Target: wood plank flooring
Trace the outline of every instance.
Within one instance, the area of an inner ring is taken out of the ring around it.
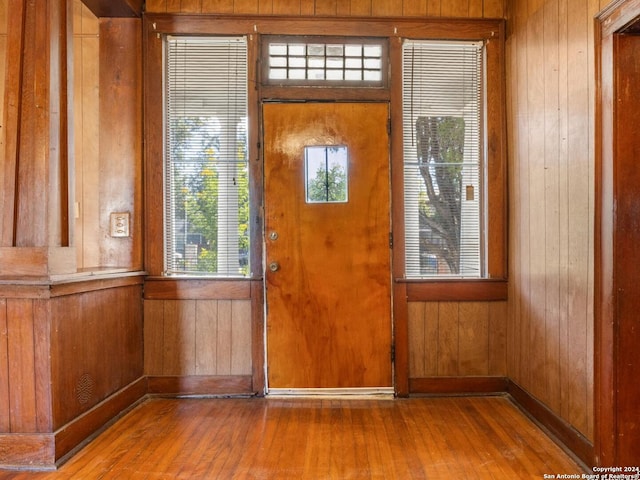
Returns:
[[[546,474],[580,474],[584,471],[513,405],[508,397],[449,397],[376,400],[251,398],[247,399],[149,399],[134,409],[100,435],[55,472],[0,472],[0,479],[307,479],[540,479]]]

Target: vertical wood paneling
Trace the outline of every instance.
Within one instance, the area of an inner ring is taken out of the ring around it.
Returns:
[[[205,6],[212,0],[181,0],[181,12],[188,13],[206,13]]]
[[[100,229],[103,236],[99,245],[101,253],[99,266],[120,266],[138,270],[142,268],[142,70],[141,22],[136,19],[104,19],[100,19],[100,50],[99,54],[100,68],[100,131],[99,135],[100,147]],[[116,212],[130,212],[130,236],[125,238],[114,238],[109,235],[110,214]]]
[[[507,337],[508,315],[507,302],[491,302],[489,305],[489,338],[488,342],[489,346],[489,357],[488,361],[489,369],[489,375],[506,376],[507,370]]]
[[[75,155],[75,200],[77,204],[77,216],[75,226],[75,244],[77,248],[77,268],[89,268],[99,266],[100,262],[99,196],[95,194],[99,189],[100,170],[99,165],[99,134],[100,130],[99,111],[99,55],[98,20],[80,1],[76,0],[74,4],[74,129]]]
[[[559,159],[560,144],[559,129],[560,125],[559,118],[559,25],[554,25],[559,15],[559,0],[551,0],[544,6],[544,24],[555,28],[545,28],[543,36],[545,61],[544,66],[544,108],[545,112],[544,141],[544,181],[545,259],[544,271],[545,285],[545,340],[544,383],[548,405],[556,411],[560,411],[560,378],[559,374],[560,338],[559,320],[560,310],[559,302],[560,288],[560,248]]]
[[[532,12],[527,23],[526,37],[528,48],[528,61],[527,65],[528,91],[527,95],[530,102],[528,138],[529,171],[528,175],[531,209],[529,220],[530,234],[537,239],[530,243],[529,258],[529,304],[530,320],[527,331],[529,343],[528,361],[531,393],[544,401],[547,401],[544,385],[545,363],[545,253],[545,246],[544,177],[545,173],[544,138],[545,131],[544,86],[543,66],[545,61],[544,38],[544,9],[540,8]],[[529,7],[533,8],[530,2]]]
[[[439,320],[438,325],[438,338],[437,375],[454,376],[458,375],[458,336],[459,332],[458,328],[459,320],[458,314],[459,304],[456,302],[441,302],[439,305],[438,315]]]
[[[9,415],[12,432],[37,432],[37,423],[36,383],[35,379],[36,371],[34,355],[35,340],[34,335],[33,300],[9,299],[7,303],[7,316],[9,379],[9,398],[10,406]]]
[[[427,0],[403,0],[403,16],[427,16]]]
[[[164,302],[156,300],[144,300],[144,371],[145,375],[161,374],[163,370],[163,366],[162,362],[164,345],[163,346],[164,332]]]
[[[315,0],[315,15],[320,16],[333,16],[337,15],[337,4],[338,0]]]
[[[7,0],[0,0],[0,128],[0,150],[4,158],[4,153],[5,141],[4,137],[5,133],[4,122],[4,94],[6,57],[7,39]],[[1,226],[0,228],[0,237],[1,235]]]
[[[10,422],[9,379],[8,336],[7,321],[7,303],[5,299],[0,299],[0,388],[0,432],[10,432]]]
[[[218,301],[213,301],[201,300],[197,302],[196,313],[196,374],[201,375],[216,371],[217,359],[217,339],[218,317]]]
[[[436,17],[440,17],[442,14],[442,4],[441,0],[427,0],[427,15],[429,16]]]
[[[409,374],[410,378],[418,378],[426,376],[426,357],[425,352],[426,348],[425,325],[425,302],[409,302],[408,307],[408,327],[409,333]]]
[[[51,355],[51,346],[50,303],[46,300],[34,300],[34,364],[35,380],[36,402],[36,423],[38,432],[48,432],[52,431],[53,423],[52,413],[51,390],[52,380],[50,363]]]
[[[201,13],[234,13],[234,4],[233,0],[201,0]],[[200,5],[195,5],[191,8],[196,9],[200,7]]]
[[[252,367],[252,349],[251,300],[144,300],[145,321],[144,335],[145,347],[144,355],[145,375],[208,375],[251,375]]]
[[[504,18],[506,9],[505,6],[506,1],[502,0],[483,0],[483,16],[486,18]]]
[[[372,4],[373,0],[351,0],[350,5],[351,5],[350,12],[352,16],[372,16]]]
[[[218,302],[218,325],[216,339],[216,374],[221,375],[229,375],[231,368],[231,352],[232,346],[231,342],[232,324],[232,302],[229,300],[222,300]]]
[[[292,15],[301,15],[301,0],[273,0],[273,14]]]
[[[489,371],[489,305],[485,302],[464,302],[459,305],[459,315],[458,374],[462,376],[467,375],[488,375]]]
[[[163,375],[195,375],[195,340],[196,336],[195,327],[195,300],[166,300],[164,308],[163,369]]]
[[[261,14],[272,14],[273,12],[273,0],[257,0],[258,2],[258,13]]]
[[[145,8],[147,12],[163,13],[166,12],[166,0],[146,0],[145,4]]]
[[[50,337],[51,351],[51,391],[54,431],[97,405],[108,397],[142,376],[143,372],[143,333],[141,297],[141,288],[138,284],[125,287],[104,289],[61,296],[40,303],[51,311],[44,316],[51,325]]]
[[[392,0],[379,1],[381,0],[372,3],[372,16],[382,17],[399,16],[403,16],[403,3],[398,1]]]
[[[439,376],[482,376],[487,375],[506,376],[507,320],[507,302],[410,302],[408,307],[409,335],[409,378],[417,378]]]
[[[469,0],[442,0],[440,10],[443,17],[468,17]]]
[[[586,436],[593,439],[593,314],[592,310],[593,296],[593,121],[594,76],[592,56],[593,44],[592,19],[600,7],[599,1],[563,0],[516,0],[509,7],[511,33],[508,42],[508,74],[510,142],[510,264],[508,373],[511,378]],[[485,0],[485,16],[494,7]]]
[[[234,0],[234,13],[241,14],[258,14],[258,0]]]

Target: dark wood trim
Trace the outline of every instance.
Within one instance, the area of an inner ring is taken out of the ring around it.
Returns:
[[[453,280],[449,281],[417,282],[406,282],[406,288],[408,301],[505,301],[508,297],[508,286],[507,281],[502,280],[498,281],[486,280],[471,280],[467,281]]]
[[[626,304],[620,300],[625,286],[618,283],[625,278],[624,268],[618,269],[619,262],[630,261],[620,257],[620,251],[634,247],[623,242],[635,242],[629,226],[629,204],[624,205],[624,199],[635,197],[629,186],[624,169],[632,166],[619,164],[618,151],[623,143],[623,137],[633,137],[633,129],[626,128],[629,123],[621,113],[638,111],[627,101],[621,103],[615,85],[618,80],[619,72],[616,37],[640,18],[640,0],[615,0],[596,16],[594,30],[596,88],[595,111],[595,201],[594,278],[594,458],[595,464],[609,466],[620,464],[619,438],[618,425],[625,420],[619,417],[619,403],[621,399],[628,399],[635,394],[620,384],[619,365],[620,346],[634,337],[624,335],[618,312]],[[627,445],[635,446],[627,436]],[[622,128],[617,127],[617,121],[623,122]],[[632,277],[626,276],[627,285]],[[623,231],[625,221],[627,230]]]
[[[239,375],[235,376],[148,376],[148,395],[176,396],[219,396],[242,395],[252,395],[256,393],[252,390],[252,378],[250,375],[242,376]]]
[[[0,457],[0,468],[7,469],[51,470],[55,469],[55,440],[54,435],[50,433],[44,434],[6,434],[2,433],[0,436],[0,451],[2,454]]]
[[[81,0],[91,11],[96,17],[139,17],[142,15],[143,7],[143,0]]]
[[[388,102],[390,98],[390,94],[387,89],[377,88],[346,88],[326,87],[290,87],[268,86],[260,86],[260,95],[264,102],[273,101],[330,101],[334,102],[345,101],[359,101],[382,102]]]
[[[75,278],[71,277],[66,281],[52,284],[50,287],[50,296],[55,297],[108,289],[124,287],[143,284],[144,280],[144,276],[143,272],[129,272],[120,274],[111,274],[103,276],[97,275],[93,278],[78,274]]]
[[[199,279],[186,279],[163,277],[157,278],[149,278],[145,281],[144,294],[144,300],[184,300],[188,299],[221,300],[239,300],[251,298],[251,280],[245,280]]]
[[[596,16],[596,30],[601,30],[601,37],[609,36],[626,29],[628,27],[633,25],[640,9],[640,0],[614,0]],[[596,50],[599,50],[597,42],[596,45]]]
[[[523,412],[529,416],[548,432],[552,438],[562,446],[566,448],[580,459],[584,463],[589,466],[595,465],[594,450],[594,446],[589,440],[576,430],[567,422],[558,416],[545,405],[513,381],[509,380],[507,390],[514,402]]]
[[[150,33],[189,34],[217,34],[222,35],[235,34],[308,35],[327,35],[368,37],[377,36],[413,38],[476,39],[497,38],[502,31],[503,19],[425,18],[392,17],[376,19],[369,17],[347,17],[343,18],[314,16],[308,17],[258,16],[149,14],[144,17],[150,25]]]
[[[393,290],[393,317],[394,367],[394,384],[395,394],[399,397],[406,397],[410,394],[409,373],[409,344],[408,321],[408,304],[406,300],[406,289],[404,284],[397,284],[392,286]]]
[[[69,454],[93,438],[108,425],[119,418],[145,397],[147,390],[147,382],[145,377],[141,377],[107,398],[87,412],[78,417],[55,432],[55,458],[56,462],[63,460]]]
[[[251,306],[252,324],[251,328],[252,344],[252,391],[261,396],[265,394],[266,390],[266,383],[265,366],[266,362],[265,353],[265,334],[264,299],[264,285],[263,281],[253,281],[251,284]]]
[[[451,395],[466,394],[497,394],[507,392],[508,384],[508,379],[504,377],[478,376],[471,376],[467,377],[437,377],[415,378],[409,379],[409,389],[411,394]]]

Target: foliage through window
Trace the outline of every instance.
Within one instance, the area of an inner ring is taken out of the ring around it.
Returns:
[[[348,167],[347,146],[312,146],[305,148],[305,156],[306,198],[307,203],[345,203],[348,199]]]
[[[247,46],[244,38],[198,37],[168,37],[166,44],[165,92],[167,107],[165,141],[165,260],[166,274],[213,274],[223,276],[245,276],[249,274],[249,197],[247,147]]]
[[[470,277],[479,278],[484,276],[483,205],[482,181],[484,168],[482,153],[481,121],[483,113],[483,42],[405,42],[403,49],[403,106],[405,183],[406,267],[406,278],[451,277]]]

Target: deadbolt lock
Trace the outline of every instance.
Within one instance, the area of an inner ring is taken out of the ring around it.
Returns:
[[[275,231],[271,231],[269,235],[270,240],[275,241],[277,240],[279,236],[277,232]]]
[[[272,262],[269,264],[269,268],[271,272],[275,272],[279,270],[280,268],[280,266],[278,262]]]

